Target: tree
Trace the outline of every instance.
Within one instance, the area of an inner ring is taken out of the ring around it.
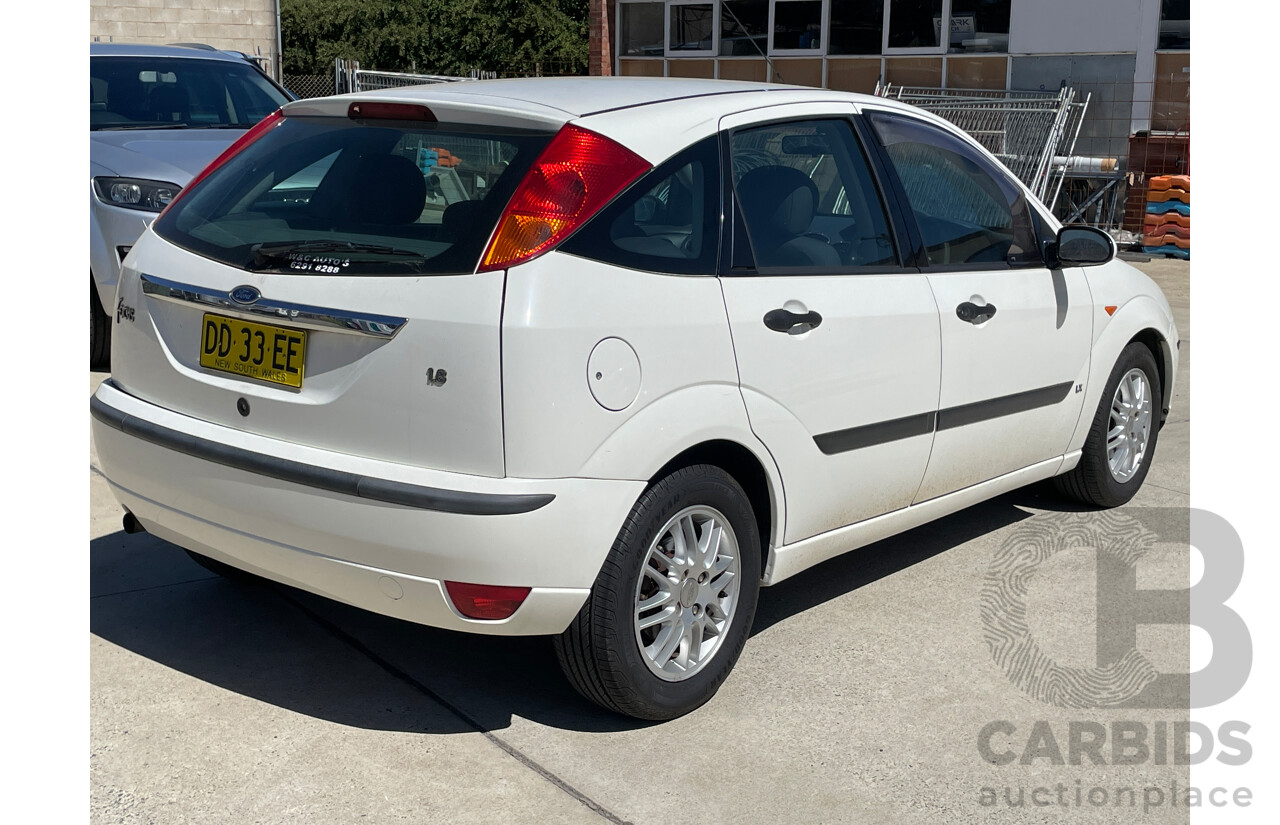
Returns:
[[[281,18],[285,74],[318,74],[330,71],[336,57],[358,60],[363,68],[408,72],[414,66],[419,73],[465,75],[474,69],[510,74],[532,73],[536,65],[543,64],[545,73],[586,73],[588,54],[588,0],[414,0],[281,0]]]

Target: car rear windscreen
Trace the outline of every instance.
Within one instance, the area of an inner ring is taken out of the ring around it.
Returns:
[[[154,223],[158,235],[195,253],[245,270],[350,275],[457,274],[473,272],[506,202],[551,135],[545,133],[415,121],[355,121],[343,118],[289,117],[209,176]]]

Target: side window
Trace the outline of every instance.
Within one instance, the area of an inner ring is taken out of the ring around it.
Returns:
[[[714,274],[718,249],[720,208],[718,146],[715,138],[710,137],[651,171],[592,219],[560,248],[565,252],[633,269],[680,274]]]
[[[735,197],[749,236],[756,265],[763,269],[774,268],[804,271],[827,271],[846,267],[895,265],[897,261],[884,209],[879,198],[868,165],[848,121],[835,119],[781,123],[734,131],[730,141]]]
[[[971,264],[1028,265],[1041,262],[1031,208],[1022,189],[965,142],[935,126],[901,117],[873,114],[870,119],[885,148],[909,202],[924,241],[929,263],[936,266]]]

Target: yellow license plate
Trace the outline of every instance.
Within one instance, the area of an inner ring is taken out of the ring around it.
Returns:
[[[304,375],[305,353],[307,338],[307,331],[280,327],[206,313],[203,317],[200,357],[201,366],[215,370],[286,386],[301,388]]]

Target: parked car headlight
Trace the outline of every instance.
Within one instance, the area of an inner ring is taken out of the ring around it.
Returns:
[[[117,177],[94,177],[93,182],[95,191],[99,199],[108,204],[126,208],[155,212],[163,210],[182,188],[169,182],[151,180]]]

